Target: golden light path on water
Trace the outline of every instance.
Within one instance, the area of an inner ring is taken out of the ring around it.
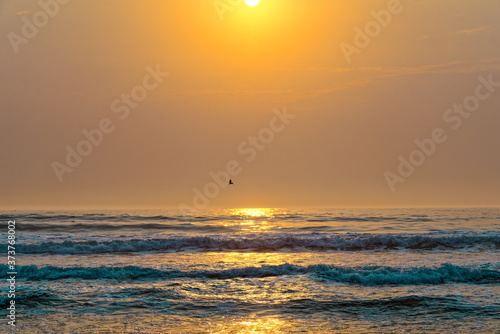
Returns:
[[[239,208],[237,209],[229,209],[228,211],[233,215],[239,215],[257,217],[261,217],[265,216],[270,218],[277,209],[265,208]]]
[[[274,317],[261,317],[253,316],[250,318],[230,322],[216,329],[218,333],[240,333],[244,334],[263,333],[281,333],[284,329],[292,327],[292,324],[288,324],[285,320]],[[229,209],[228,213],[233,216],[244,219],[230,223],[224,222],[223,226],[246,226],[242,230],[248,232],[262,232],[271,228],[269,221],[278,210],[269,208],[240,208],[236,209]],[[279,265],[287,262],[280,253],[252,253],[223,253],[219,260],[221,263],[251,263],[255,265],[266,263],[266,265]],[[257,288],[247,287],[249,293],[240,296],[239,300],[244,300],[255,303],[268,303],[270,299],[276,302],[282,299],[281,291],[275,291],[275,294],[270,293],[272,289],[263,282],[265,284]],[[224,295],[217,296],[222,300],[228,297]]]
[[[269,222],[269,219],[273,218],[274,214],[278,211],[277,209],[265,208],[241,208],[237,209],[228,209],[227,212],[230,216],[234,216],[237,220],[230,222],[225,222],[221,224],[224,226],[240,226],[242,231],[247,232],[263,232],[272,228]]]

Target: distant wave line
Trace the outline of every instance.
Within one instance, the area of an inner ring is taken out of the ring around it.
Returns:
[[[211,214],[201,215],[197,214],[187,215],[139,215],[119,214],[113,215],[101,213],[71,214],[45,214],[33,213],[21,214],[17,213],[12,215],[0,214],[0,221],[16,219],[19,223],[28,222],[78,222],[76,223],[88,222],[182,222],[234,221],[251,219],[256,220],[311,222],[447,222],[493,220],[500,220],[500,217],[471,216],[467,217],[440,217],[424,215],[409,215],[397,216],[391,215],[387,216],[383,215],[378,216],[368,215],[347,215],[300,213],[277,213],[266,216],[255,217],[250,215],[241,214],[235,215],[223,215]]]

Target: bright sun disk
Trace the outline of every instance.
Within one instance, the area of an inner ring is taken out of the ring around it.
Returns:
[[[247,5],[252,7],[257,5],[258,4],[260,0],[245,0],[245,2]]]

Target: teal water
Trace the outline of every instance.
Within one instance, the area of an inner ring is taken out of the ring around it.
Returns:
[[[17,318],[15,331],[4,326],[7,331],[29,333],[330,333],[338,332],[381,333],[401,332],[420,333],[498,333],[500,328],[500,209],[324,209],[320,210],[246,209],[200,211],[187,214],[172,210],[127,211],[1,212],[2,240],[6,240],[7,221],[16,219]],[[1,265],[2,278],[7,276],[8,267]],[[4,305],[9,301],[5,293],[1,298]]]

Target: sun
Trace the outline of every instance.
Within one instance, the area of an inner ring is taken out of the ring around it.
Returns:
[[[247,5],[252,7],[257,5],[258,4],[260,0],[245,0],[245,2]]]

